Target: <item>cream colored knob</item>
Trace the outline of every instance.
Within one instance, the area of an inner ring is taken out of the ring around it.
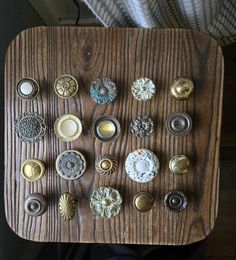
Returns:
[[[172,157],[169,163],[169,168],[172,173],[177,174],[186,174],[189,170],[190,164],[190,160],[184,155],[174,155],[176,156]]]
[[[179,77],[172,83],[170,88],[170,92],[172,96],[179,100],[183,100],[189,98],[194,89],[194,87],[193,83],[190,79],[182,77]]]

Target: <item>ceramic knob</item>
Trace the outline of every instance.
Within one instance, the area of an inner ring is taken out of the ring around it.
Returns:
[[[125,168],[126,172],[130,178],[139,183],[145,183],[151,181],[156,176],[159,171],[159,161],[156,155],[151,151],[147,149],[142,148],[135,151],[129,154],[126,159],[125,164]]]
[[[16,92],[17,90],[17,95],[22,99],[27,101],[32,100],[36,98],[39,92],[40,88],[39,89],[39,85],[34,79],[27,77],[20,80],[17,85]]]
[[[148,78],[144,77],[141,77],[134,81],[134,82],[131,88],[132,93],[135,99],[139,100],[140,101],[146,101],[151,99],[155,93],[156,89],[156,88],[152,80]]]
[[[70,75],[62,75],[55,80],[54,87],[55,92],[59,97],[64,98],[70,98],[76,95],[77,92],[79,87],[78,84],[77,80],[74,77]]]
[[[154,124],[151,118],[147,116],[137,116],[132,122],[130,126],[131,132],[136,136],[142,138],[148,136],[150,136],[152,133],[154,128]]]
[[[153,206],[154,202],[154,200],[151,194],[147,192],[140,192],[136,194],[134,198],[133,203],[136,209],[141,212],[145,212],[151,210]]]
[[[25,112],[18,117],[15,122],[15,131],[19,139],[25,142],[30,143],[34,143],[39,142],[46,133],[47,128],[44,120],[41,115],[35,112]]]
[[[182,174],[186,174],[189,170],[190,164],[190,160],[184,155],[176,155],[172,157],[169,163],[169,168],[172,173],[181,175]]]
[[[63,219],[68,221],[74,218],[75,213],[76,209],[76,201],[72,195],[72,194],[69,193],[67,192],[60,196],[59,203],[59,208],[60,214],[63,218]]]
[[[117,95],[117,89],[115,83],[110,79],[106,77],[102,77],[104,78],[100,78],[92,82],[90,90],[90,94],[93,100],[97,103],[101,105],[104,105],[109,104],[113,102]]]
[[[104,142],[111,142],[115,140],[119,137],[121,131],[120,124],[117,119],[111,116],[102,116],[95,121],[93,128],[94,135],[99,141]]]
[[[67,150],[59,155],[56,160],[56,170],[59,175],[63,178],[69,180],[74,180],[81,177],[84,173],[86,169],[86,161],[84,156],[80,152],[73,150]]]
[[[99,155],[101,156],[97,157],[95,164],[96,171],[100,174],[103,175],[110,175],[110,174],[114,173],[117,167],[118,163],[115,157],[111,155]]]
[[[81,122],[79,118],[72,114],[65,114],[57,118],[54,125],[54,131],[56,135],[61,141],[68,142],[76,140],[81,134],[82,132],[82,126]]]
[[[177,213],[181,212],[182,211],[186,208],[188,203],[187,202],[187,198],[184,194],[183,192],[179,191],[171,191],[165,195],[164,202],[165,206],[171,211]]]
[[[21,167],[21,173],[24,178],[29,181],[36,181],[42,178],[45,172],[45,164],[43,161],[36,159],[31,159],[24,161]]]
[[[122,200],[121,196],[118,190],[115,189],[111,187],[101,187],[95,190],[94,190],[91,196],[90,202],[90,206],[95,216],[105,218],[111,218],[119,214],[121,208]]]
[[[193,83],[190,79],[182,77],[179,77],[173,82],[170,88],[170,92],[172,96],[179,100],[183,100],[189,98],[194,89],[194,87]]]
[[[176,112],[169,115],[166,122],[166,126],[169,133],[175,136],[182,136],[186,135],[191,131],[192,127],[192,120],[190,116],[187,113],[183,112]]]
[[[47,209],[47,203],[45,198],[42,194],[36,193],[28,195],[28,196],[25,200],[24,208],[25,208],[26,213],[27,213],[32,216],[34,216],[36,217],[41,215],[44,214]]]

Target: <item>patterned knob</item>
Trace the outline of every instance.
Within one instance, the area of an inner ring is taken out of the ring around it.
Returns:
[[[187,198],[184,194],[183,192],[179,191],[171,191],[165,195],[164,201],[165,205],[169,210],[173,212],[178,213],[182,211],[186,208],[188,203],[187,202]]]
[[[150,136],[152,133],[154,128],[154,124],[151,118],[147,116],[137,116],[132,122],[130,126],[131,130],[132,133],[138,137],[142,138],[143,137]]]
[[[55,92],[59,97],[64,98],[69,98],[75,96],[77,92],[79,87],[78,88],[78,83],[76,79],[73,76],[69,75],[62,75],[55,80],[54,87]]]
[[[22,99],[27,101],[32,100],[36,98],[39,92],[40,88],[39,89],[39,85],[34,79],[27,77],[22,79],[18,82],[16,92],[17,90],[17,95]]]
[[[76,202],[74,198],[71,193],[66,192],[60,196],[59,203],[59,208],[60,214],[64,219],[69,221],[69,220],[73,219],[73,218],[75,214],[76,206]]]
[[[114,173],[117,167],[118,163],[115,157],[111,155],[99,155],[101,156],[97,157],[95,164],[96,171],[100,174],[103,175],[110,175],[110,174]]]
[[[194,89],[194,87],[193,83],[190,79],[182,77],[179,77],[173,82],[170,88],[170,92],[172,96],[179,100],[183,100],[188,98],[190,96]]]
[[[146,101],[152,98],[155,93],[156,89],[155,85],[154,84],[151,79],[144,77],[143,77],[134,81],[134,82],[131,88],[134,98],[140,101]]]

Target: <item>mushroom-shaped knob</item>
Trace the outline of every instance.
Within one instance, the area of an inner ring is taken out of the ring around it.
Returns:
[[[173,83],[171,84],[170,88],[170,92],[172,96],[179,100],[183,100],[189,98],[194,89],[194,87],[193,83],[190,79],[182,77],[178,77],[180,78],[175,79]]]
[[[177,174],[186,174],[188,172],[190,165],[190,160],[184,155],[176,155],[172,157],[169,163],[169,168],[172,173]]]

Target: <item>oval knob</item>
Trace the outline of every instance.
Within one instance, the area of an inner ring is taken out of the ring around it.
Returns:
[[[188,172],[190,165],[190,160],[184,155],[176,155],[172,157],[169,163],[169,168],[172,173],[177,174],[186,174]]]
[[[64,219],[69,221],[69,220],[73,219],[74,215],[75,215],[76,203],[76,202],[73,196],[68,191],[60,196],[59,203],[59,210],[61,215]]]
[[[172,96],[179,100],[183,100],[189,98],[194,89],[194,87],[193,83],[190,79],[182,77],[179,77],[172,83],[170,88],[170,92]]]

